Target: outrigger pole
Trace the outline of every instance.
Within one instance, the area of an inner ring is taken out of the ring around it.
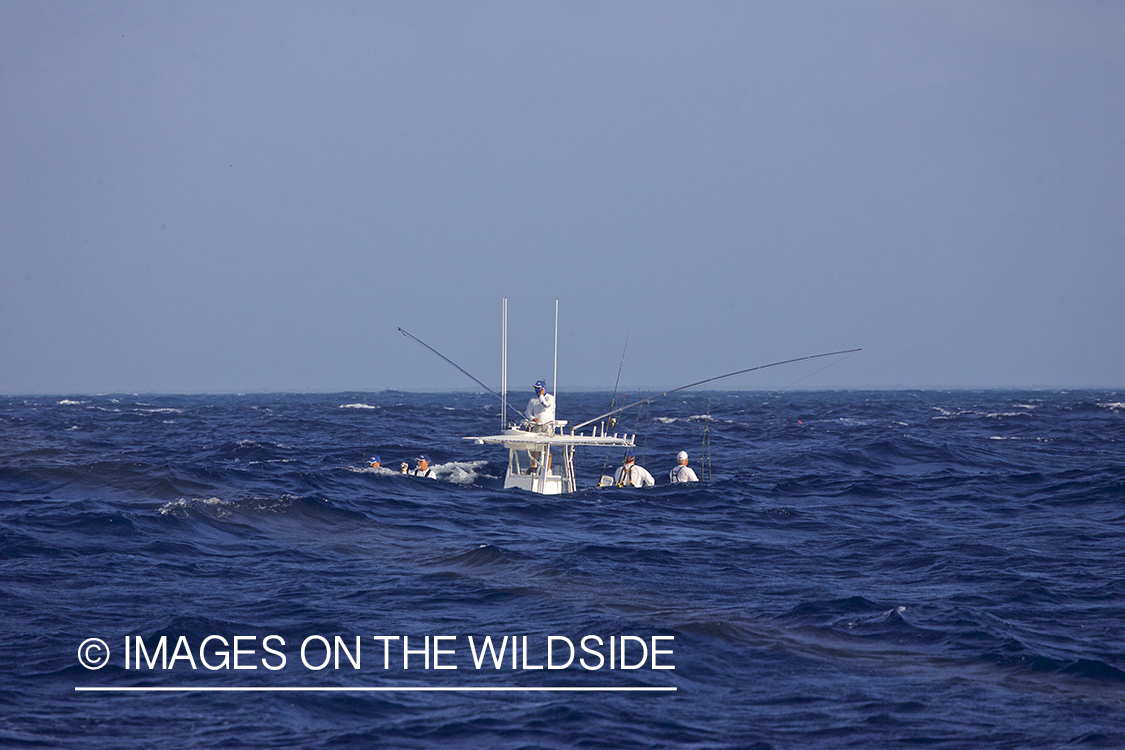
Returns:
[[[558,396],[557,369],[558,330],[559,300],[555,300],[555,316],[554,339],[554,360],[552,378],[552,388],[555,394],[556,408],[557,410]]]
[[[738,375],[788,364],[836,355],[851,354],[862,350],[860,349],[852,349],[807,356],[749,368],[703,380],[667,391],[623,406],[576,425],[572,428],[572,432],[590,424],[622,411],[648,402],[660,397],[691,388]]]
[[[506,416],[507,404],[507,298],[502,298],[502,321],[501,346],[501,431],[507,427],[507,416]]]
[[[515,412],[525,419],[528,419],[525,413],[507,403],[505,399],[474,376],[418,338],[399,327],[398,331],[406,337],[412,339],[454,367],[501,401],[502,405]],[[506,328],[504,335],[506,340]]]

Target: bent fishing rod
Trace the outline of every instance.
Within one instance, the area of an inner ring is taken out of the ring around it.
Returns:
[[[409,333],[400,327],[398,327],[398,331],[407,337],[417,342],[468,377],[491,394],[497,398],[511,410],[518,414],[526,420],[528,418],[526,414],[505,401],[505,399],[474,376],[430,346],[413,335]]]
[[[753,367],[710,378],[686,385],[619,407],[608,412],[574,426],[572,432],[597,421],[613,415],[625,410],[673,393],[720,380],[742,374],[798,362],[826,357],[847,354],[852,354],[862,349],[852,349],[807,356]]]

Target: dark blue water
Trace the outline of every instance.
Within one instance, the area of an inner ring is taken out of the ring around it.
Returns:
[[[500,489],[505,453],[460,438],[496,431],[499,411],[489,396],[402,394],[0,398],[0,746],[79,748],[397,747],[1117,748],[1125,739],[1125,392],[953,392],[723,393],[669,397],[624,418],[659,485],[649,490],[589,489],[554,499]],[[475,667],[467,638],[528,636],[528,665],[543,665],[548,636],[636,637],[672,652],[635,669]],[[676,692],[87,692],[75,687],[411,687],[675,687]],[[424,450],[438,467],[438,481],[359,469],[361,444],[393,465]],[[698,473],[704,438],[711,440],[712,477],[697,485],[666,485],[675,452],[686,448]],[[609,394],[561,394],[559,416],[574,422],[607,410]],[[79,644],[96,636],[112,651],[106,666],[92,671],[78,663]],[[361,666],[321,664],[338,635],[349,648],[361,637]],[[447,636],[439,662],[458,669],[424,668],[424,637]],[[579,472],[592,486],[606,458],[604,450],[579,454]],[[221,666],[222,642],[241,636],[240,670]],[[154,662],[125,665],[124,647],[139,637]],[[166,670],[156,657],[160,637],[186,648]],[[389,669],[378,636],[407,636],[415,653],[403,670],[400,641],[388,641]],[[263,649],[268,635],[286,663]]]

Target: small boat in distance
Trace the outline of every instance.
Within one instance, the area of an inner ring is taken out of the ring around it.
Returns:
[[[574,465],[575,449],[581,446],[633,448],[635,444],[635,434],[608,434],[605,419],[623,411],[669,394],[743,374],[788,364],[827,357],[853,354],[861,350],[853,349],[806,356],[743,369],[676,388],[612,409],[608,412],[575,425],[568,433],[563,432],[569,422],[565,420],[554,420],[543,423],[533,422],[525,414],[507,404],[507,298],[502,304],[501,392],[497,393],[451,360],[402,328],[397,329],[405,336],[412,339],[460,371],[501,401],[501,433],[492,435],[464,437],[478,444],[503,445],[509,452],[504,487],[521,489],[539,494],[552,495],[575,492],[577,488]],[[558,305],[555,301],[555,352],[552,382],[557,396]],[[508,408],[524,418],[519,424],[507,421]],[[612,484],[612,478],[601,476],[597,486]],[[591,434],[578,434],[577,430],[593,425]]]
[[[501,392],[497,393],[451,360],[402,328],[398,329],[403,335],[414,340],[457,369],[501,401],[501,433],[492,435],[464,437],[478,444],[503,445],[509,452],[504,487],[521,489],[539,494],[554,495],[577,491],[574,462],[575,451],[579,446],[632,448],[635,444],[635,435],[607,434],[604,424],[593,426],[591,434],[563,433],[567,420],[555,420],[540,424],[532,422],[521,411],[507,404],[507,298],[502,304]],[[556,299],[555,312],[555,359],[553,381],[557,378],[558,304]],[[508,408],[524,419],[518,424],[508,422]],[[584,427],[594,423],[590,420],[577,426]]]

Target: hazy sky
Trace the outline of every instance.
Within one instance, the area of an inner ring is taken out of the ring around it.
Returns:
[[[1125,360],[1125,4],[1118,2],[300,2],[0,2],[0,393],[475,389],[470,381],[395,330],[401,326],[498,388],[501,298],[509,297],[509,378],[515,391],[551,374],[554,299],[560,299],[560,386],[612,388],[628,335],[622,385],[669,387],[780,359],[857,346],[865,351],[819,373],[824,363],[731,379],[726,387],[854,387],[1124,387]]]

